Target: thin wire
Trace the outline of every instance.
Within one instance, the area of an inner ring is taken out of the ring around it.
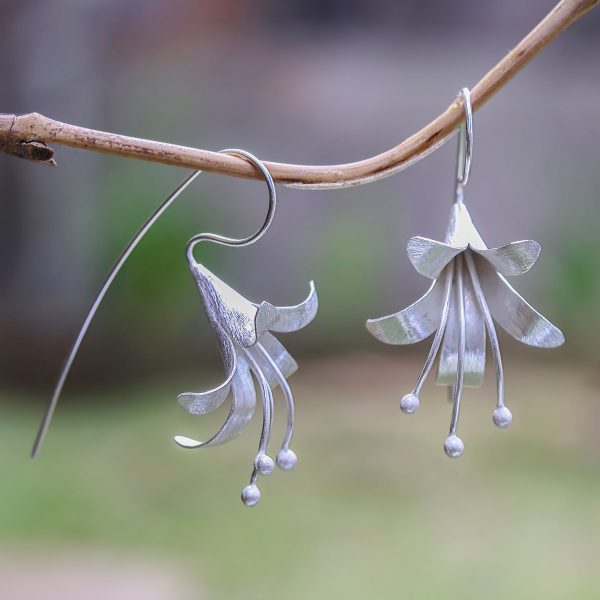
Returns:
[[[246,349],[245,354],[248,359],[252,371],[260,386],[263,408],[263,420],[257,455],[266,454],[270,438],[274,407],[274,403],[272,390],[253,353],[253,349]],[[258,472],[255,462],[251,476],[250,484],[255,484],[257,480]]]
[[[276,189],[272,176],[262,161],[252,154],[244,150],[238,149],[226,149],[221,151],[222,153],[236,155],[246,159],[254,165],[263,175],[268,187],[269,197],[269,203],[267,215],[263,224],[257,232],[247,237],[238,239],[226,237],[218,234],[208,233],[203,233],[193,236],[188,242],[186,248],[186,253],[190,264],[194,262],[193,251],[194,247],[199,243],[203,241],[208,241],[227,246],[241,247],[250,245],[256,242],[266,233],[272,222],[276,207]]]
[[[146,221],[123,250],[106,277],[94,302],[91,307],[66,360],[57,382],[51,399],[47,407],[36,435],[30,457],[35,458],[43,442],[51,421],[65,382],[67,378],[75,358],[92,321],[110,286],[133,251],[148,231],[181,194],[196,178],[203,171],[195,171],[184,179],[166,199],[152,214]]]
[[[413,389],[413,393],[418,397],[422,387],[432,368],[442,342],[448,320],[450,303],[452,292],[452,286],[454,271],[454,261],[451,261],[447,268],[445,279],[444,298],[441,318],[440,323],[436,331],[432,345],[424,366],[422,371]]]
[[[499,342],[491,313],[481,286],[471,251],[468,250],[465,254],[468,270],[480,308],[483,313],[490,342],[496,365],[497,393],[497,400],[496,407],[504,407],[504,375],[503,366]]]
[[[464,301],[463,271],[463,264],[462,255],[456,256],[456,272],[457,294],[459,325],[459,331],[457,361],[457,365],[456,382],[454,388],[453,406],[452,410],[450,430],[450,435],[456,434],[460,411],[460,406],[464,377],[465,336],[466,332],[466,327]]]
[[[269,364],[281,388],[286,401],[288,415],[286,431],[282,445],[282,450],[287,450],[289,447],[293,433],[295,414],[295,410],[293,397],[290,386],[274,360],[262,345],[261,343],[256,344],[256,349]]]
[[[70,351],[56,384],[50,401],[43,416],[35,438],[31,453],[32,458],[36,457],[44,440],[68,375],[81,345],[96,313],[109,288],[126,261],[148,231],[181,194],[196,178],[203,171],[197,170],[188,175],[160,205],[145,222],[121,253],[106,277]],[[192,252],[195,245],[201,241],[212,241],[220,244],[232,246],[246,246],[260,239],[265,233],[272,222],[276,206],[276,192],[274,183],[270,173],[259,159],[250,153],[240,149],[224,149],[223,153],[234,154],[246,159],[255,165],[265,177],[269,191],[269,208],[265,221],[259,230],[251,236],[241,239],[229,238],[215,234],[206,233],[195,236],[188,242],[186,249],[188,260],[193,260]]]
[[[457,171],[457,183],[464,187],[467,184],[470,172],[473,149],[473,116],[472,107],[469,89],[465,87],[460,90],[459,95],[462,97],[465,114],[465,118],[459,129]]]

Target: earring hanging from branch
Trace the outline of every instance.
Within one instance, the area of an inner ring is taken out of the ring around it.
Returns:
[[[245,238],[235,239],[212,233],[202,233],[191,238],[186,247],[188,265],[197,285],[206,315],[217,337],[226,372],[226,379],[222,384],[205,392],[190,392],[179,394],[178,399],[181,406],[193,415],[201,415],[217,410],[231,395],[231,406],[226,420],[216,433],[206,441],[200,441],[184,436],[175,436],[174,441],[183,448],[195,449],[220,445],[236,437],[246,426],[253,416],[256,404],[255,378],[261,395],[263,420],[258,450],[255,456],[249,485],[243,489],[242,500],[246,506],[254,506],[260,500],[261,494],[257,484],[258,475],[267,476],[274,470],[275,462],[267,453],[274,410],[273,391],[279,387],[284,398],[287,415],[287,426],[283,441],[276,457],[276,464],[282,471],[290,471],[296,466],[297,456],[290,447],[295,421],[294,399],[287,378],[297,370],[298,364],[271,332],[289,333],[307,326],[315,318],[318,308],[318,301],[314,283],[310,282],[309,296],[298,305],[277,307],[268,302],[254,303],[246,299],[197,261],[194,256],[194,248],[201,242],[211,242],[230,247],[246,247],[260,240],[272,224],[276,207],[276,191],[274,182],[264,163],[245,150],[228,149],[221,152],[238,156],[248,161],[261,173],[268,186],[269,204],[267,215],[263,224],[257,232]],[[106,278],[77,336],[58,379],[54,392],[43,417],[33,445],[32,458],[37,455],[48,429],[66,380],[82,342],[97,311],[110,286],[128,258],[151,227],[201,172],[197,171],[190,175],[177,187],[148,219],[124,249]]]
[[[535,347],[554,348],[565,342],[563,334],[523,299],[504,277],[525,274],[535,263],[541,251],[540,243],[532,240],[517,241],[498,248],[487,248],[473,223],[464,201],[464,189],[469,178],[473,148],[473,121],[469,89],[463,88],[460,93],[466,115],[459,132],[456,190],[445,241],[441,242],[422,237],[414,237],[409,240],[407,250],[410,261],[419,273],[434,281],[426,294],[407,308],[388,316],[366,321],[367,329],[379,340],[388,344],[413,344],[435,333],[428,357],[413,389],[400,400],[400,409],[407,414],[413,414],[419,407],[421,389],[439,353],[437,383],[449,386],[452,403],[450,430],[444,446],[447,455],[454,458],[463,454],[464,445],[457,433],[463,386],[480,386],[483,380],[486,356],[486,331],[495,362],[497,382],[497,401],[492,416],[495,425],[503,429],[512,423],[512,414],[504,403],[504,370],[494,321],[518,341]]]

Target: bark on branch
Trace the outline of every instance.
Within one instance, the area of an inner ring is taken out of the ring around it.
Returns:
[[[98,131],[56,121],[36,113],[21,115],[0,114],[0,151],[39,162],[53,164],[53,149],[46,145],[52,143],[120,156],[249,178],[260,177],[252,166],[240,158],[216,152]],[[265,162],[276,181],[292,186],[331,188],[367,183],[406,168],[437,148],[453,133],[464,117],[461,103],[458,99],[433,121],[395,147],[380,154],[357,162],[327,166],[311,166]],[[600,0],[561,0],[545,18],[471,89],[473,111],[477,110],[498,91],[537,54],[575,21],[597,5]]]

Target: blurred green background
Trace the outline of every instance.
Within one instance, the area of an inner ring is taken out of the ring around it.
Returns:
[[[0,598],[134,598],[153,599],[290,598],[598,598],[597,556],[600,545],[600,430],[597,344],[600,300],[598,215],[600,134],[598,10],[567,31],[475,116],[475,156],[465,200],[489,246],[532,237],[545,247],[538,266],[514,285],[567,334],[567,345],[555,351],[535,351],[501,338],[507,364],[507,400],[516,418],[511,430],[499,432],[490,424],[495,393],[492,371],[483,388],[466,392],[460,427],[467,449],[460,461],[448,461],[441,449],[451,411],[442,388],[427,384],[418,415],[403,418],[396,406],[419,372],[429,345],[406,349],[382,347],[365,332],[364,319],[399,310],[428,287],[406,259],[405,244],[410,235],[441,237],[453,195],[454,142],[399,175],[368,186],[336,191],[281,190],[275,225],[258,245],[243,250],[204,246],[197,250],[205,264],[247,297],[280,305],[298,303],[313,278],[319,291],[320,313],[310,328],[282,340],[302,366],[292,380],[299,415],[294,446],[300,457],[298,470],[264,480],[262,504],[248,511],[238,502],[258,439],[258,422],[228,446],[188,453],[172,444],[172,434],[209,435],[224,415],[191,418],[176,405],[176,393],[216,383],[222,377],[222,364],[182,254],[186,239],[202,230],[244,236],[263,219],[265,186],[206,173],[166,215],[133,255],[102,306],[74,368],[41,458],[32,463],[27,456],[35,428],[65,355],[107,268],[144,218],[185,174],[177,169],[56,147],[55,170],[0,156],[0,466]],[[4,0],[0,24],[1,112],[37,111],[55,119],[109,131],[213,149],[243,147],[264,158],[312,165],[359,160],[396,144],[441,112],[464,85],[472,85],[552,7],[551,1],[440,4],[339,1],[256,2],[175,0],[17,2]]]

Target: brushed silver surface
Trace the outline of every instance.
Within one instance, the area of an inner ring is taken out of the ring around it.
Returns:
[[[218,408],[231,394],[231,405],[229,414],[218,432],[204,442],[187,436],[175,436],[174,441],[183,448],[194,449],[213,446],[224,443],[239,435],[252,418],[257,400],[254,378],[260,390],[263,421],[258,449],[249,485],[255,487],[258,476],[270,474],[273,461],[267,454],[273,415],[273,389],[281,387],[288,415],[286,431],[282,445],[278,453],[278,463],[284,471],[292,468],[296,459],[295,454],[289,448],[294,426],[294,403],[292,393],[286,379],[298,369],[296,362],[281,343],[269,331],[262,329],[266,323],[275,331],[278,325],[282,331],[291,332],[304,328],[316,316],[318,300],[314,284],[310,283],[309,296],[298,305],[277,307],[269,303],[256,304],[246,299],[207,269],[194,261],[190,266],[208,318],[217,336],[226,372],[226,378],[222,384],[206,392],[184,392],[177,397],[180,405],[192,415],[202,415]],[[260,310],[266,310],[267,316],[259,323]],[[256,499],[257,493],[250,494],[247,490],[245,497]]]
[[[480,249],[472,248],[475,252],[487,260],[493,266],[496,271],[505,276],[515,276],[523,274],[530,270],[537,260],[541,252],[541,246],[537,241],[531,240],[524,240],[510,243],[502,247],[489,249]]]
[[[464,444],[457,434],[457,430],[463,386],[479,386],[483,381],[486,357],[486,332],[489,339],[496,367],[497,385],[497,403],[491,419],[501,429],[512,423],[512,413],[504,404],[504,371],[494,320],[514,338],[526,344],[544,348],[555,348],[564,342],[564,335],[520,296],[506,280],[504,276],[516,276],[527,272],[537,262],[541,249],[540,243],[532,240],[515,241],[497,248],[488,248],[476,228],[464,202],[464,186],[469,176],[473,143],[472,117],[468,91],[465,87],[461,92],[465,109],[465,123],[460,131],[456,189],[444,242],[422,237],[412,237],[407,244],[407,254],[416,271],[434,281],[424,296],[408,307],[391,315],[367,320],[366,327],[379,340],[389,344],[408,344],[421,341],[436,331],[430,352],[413,389],[401,398],[400,407],[405,414],[414,414],[420,405],[419,394],[436,358],[439,353],[437,383],[448,386],[453,406],[449,434],[444,444],[445,453],[453,459],[463,454]]]
[[[426,294],[410,306],[394,314],[366,321],[367,329],[379,340],[389,344],[408,344],[420,341],[435,332],[433,343],[424,367],[412,391],[402,398],[400,405],[404,413],[413,414],[419,406],[419,394],[435,360],[439,354],[437,384],[450,386],[452,391],[453,413],[449,437],[445,444],[446,453],[452,457],[460,456],[464,448],[462,440],[456,435],[462,388],[479,386],[483,382],[486,358],[486,333],[491,345],[497,373],[498,395],[493,421],[499,427],[506,427],[512,420],[512,414],[504,405],[504,374],[494,320],[514,338],[528,345],[551,349],[564,343],[564,335],[519,295],[504,277],[524,274],[537,262],[541,249],[540,243],[532,240],[516,241],[497,248],[488,249],[476,228],[463,199],[463,191],[460,187],[453,204],[444,243],[422,237],[413,237],[408,241],[407,252],[410,260],[419,273],[434,280]],[[458,267],[464,260],[467,268]],[[448,286],[456,290],[449,294]]]
[[[519,341],[528,345],[543,348],[555,348],[562,345],[565,340],[563,333],[528,303],[508,282],[505,278],[484,263],[478,269],[481,284],[493,318],[506,332]]]
[[[366,327],[377,339],[388,344],[412,344],[429,337],[439,327],[442,310],[441,304],[443,295],[442,286],[435,280],[427,292],[418,300],[408,307],[396,313],[384,317],[367,320]]]
[[[486,356],[486,346],[485,327],[482,313],[479,307],[473,286],[469,278],[465,277],[463,281],[463,297],[465,321],[464,377],[464,387],[476,387],[481,385],[483,381]],[[451,297],[450,314],[446,327],[440,354],[436,383],[442,385],[454,385],[457,371],[459,343],[459,318],[460,306],[456,297]]]
[[[453,246],[442,242],[418,236],[410,239],[407,245],[407,252],[409,259],[418,273],[432,279],[436,279],[451,260],[464,250],[467,246]]]
[[[294,426],[294,399],[286,379],[297,370],[298,365],[285,348],[270,332],[294,332],[308,325],[318,313],[318,299],[314,283],[310,281],[308,297],[297,305],[277,307],[268,302],[255,303],[247,299],[196,260],[193,252],[196,245],[205,240],[229,246],[246,246],[262,237],[272,221],[276,204],[276,190],[272,179],[264,164],[247,152],[232,150],[228,152],[247,158],[263,173],[269,189],[269,210],[263,225],[254,235],[238,240],[211,233],[197,234],[188,243],[186,250],[190,271],[194,278],[208,319],[217,335],[227,377],[221,385],[204,392],[186,392],[178,396],[179,404],[192,415],[202,415],[218,408],[231,395],[230,412],[218,432],[204,442],[187,436],[175,436],[174,441],[183,448],[194,449],[213,446],[224,443],[239,435],[252,418],[257,401],[256,384],[260,392],[262,412],[261,434],[249,484],[242,490],[242,500],[246,506],[255,506],[262,496],[256,482],[259,476],[269,476],[273,471],[275,462],[267,453],[270,439],[274,408],[273,390],[279,386],[284,397],[287,414],[287,427],[281,447],[277,454],[277,465],[283,470],[293,470],[298,456],[289,448]]]

